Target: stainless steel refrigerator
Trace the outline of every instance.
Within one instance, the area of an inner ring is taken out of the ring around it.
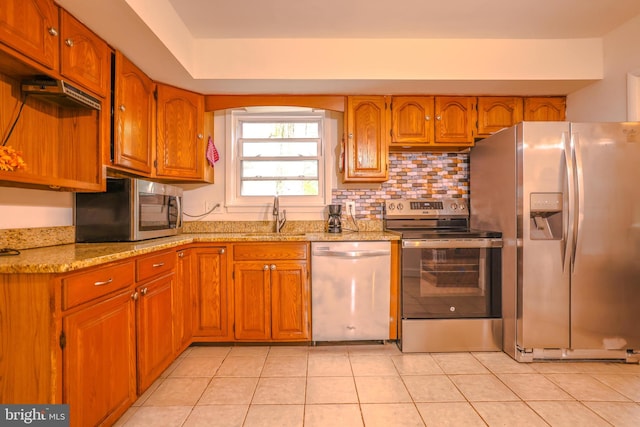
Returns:
[[[640,348],[640,123],[523,122],[480,141],[470,150],[470,220],[472,228],[500,230],[503,234],[502,266],[503,324],[503,350],[520,362],[541,359],[622,359],[630,362],[638,359]]]

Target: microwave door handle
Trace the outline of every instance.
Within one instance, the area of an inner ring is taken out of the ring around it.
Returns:
[[[182,220],[183,222],[182,214],[181,197],[177,196],[176,197],[177,216],[176,223],[176,228],[178,229],[182,227]]]

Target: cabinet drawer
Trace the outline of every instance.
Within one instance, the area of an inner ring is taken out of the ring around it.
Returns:
[[[165,252],[159,254],[147,256],[136,261],[136,280],[139,282],[174,270],[176,261],[176,252]]]
[[[254,260],[276,260],[280,259],[303,260],[307,259],[307,243],[285,243],[279,242],[277,243],[263,243],[237,244],[234,246],[233,255],[235,261]]]
[[[127,262],[110,265],[92,270],[88,272],[75,275],[62,279],[62,309],[68,309],[126,287],[132,285],[134,280],[134,266],[133,262]]]

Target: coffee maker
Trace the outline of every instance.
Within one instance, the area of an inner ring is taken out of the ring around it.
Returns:
[[[342,233],[341,220],[341,215],[342,205],[338,204],[332,204],[328,206],[329,214],[328,224],[327,231],[330,233]]]

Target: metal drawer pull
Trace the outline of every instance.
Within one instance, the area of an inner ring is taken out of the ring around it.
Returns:
[[[163,262],[161,263],[159,263],[153,264],[153,268],[161,267],[165,265],[165,263]]]
[[[113,282],[113,278],[109,278],[108,280],[104,281],[94,282],[94,286],[100,286],[107,285]]]

